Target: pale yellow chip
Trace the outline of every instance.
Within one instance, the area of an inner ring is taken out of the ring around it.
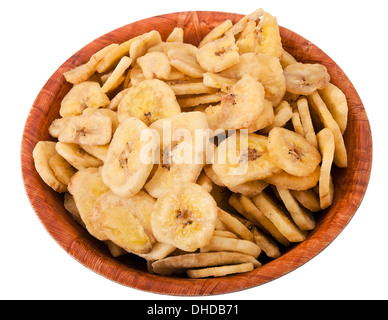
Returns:
[[[201,79],[199,80],[192,79],[188,80],[176,80],[166,81],[167,84],[171,87],[175,94],[176,95],[202,94],[209,94],[218,92],[218,89],[205,86]]]
[[[272,123],[268,126],[260,130],[261,133],[266,133],[270,132],[273,128],[278,127],[283,127],[291,118],[293,113],[292,109],[290,105],[287,101],[284,100],[275,108],[274,113],[274,117]]]
[[[220,219],[229,231],[230,231],[236,234],[242,239],[249,241],[254,241],[253,235],[247,227],[237,219],[227,212],[219,208],[218,213],[218,219]]]
[[[320,205],[319,197],[317,195],[312,189],[309,189],[305,190],[298,191],[294,190],[291,190],[292,195],[296,198],[301,205],[312,212],[317,212],[321,210]]]
[[[62,157],[58,154],[54,155],[49,158],[49,165],[57,179],[61,182],[67,186],[72,176],[76,173],[76,169],[75,169]]]
[[[208,43],[218,39],[222,37],[228,30],[232,28],[233,24],[231,20],[228,19],[223,22],[211,30],[201,41],[198,46],[199,49]]]
[[[281,209],[269,195],[263,192],[252,198],[256,205],[262,212],[276,227],[290,242],[300,242],[305,240],[307,232],[299,229],[287,216],[283,209]]]
[[[320,205],[321,209],[325,209],[330,206],[333,200],[333,187],[331,175],[331,169],[333,161],[335,147],[334,136],[329,129],[325,128],[320,131],[317,135],[319,148],[322,156],[321,171],[319,181],[319,191]]]
[[[184,273],[188,269],[205,267],[236,264],[245,263],[252,263],[256,267],[258,267],[262,264],[252,256],[235,252],[208,252],[204,253],[192,253],[169,257],[153,262],[152,266],[155,273],[163,275],[170,275],[176,273]]]
[[[132,59],[126,56],[125,56],[123,57],[122,57],[118,64],[112,73],[106,81],[102,87],[102,90],[105,94],[115,88],[115,84],[122,78],[126,70],[128,69],[132,62]]]
[[[280,256],[281,252],[279,247],[274,239],[268,234],[266,234],[258,229],[255,225],[251,230],[252,233],[254,237],[254,239],[256,243],[267,256],[271,258],[276,258]]]
[[[315,131],[310,113],[307,99],[306,98],[302,98],[297,101],[297,106],[301,122],[303,127],[304,135],[307,141],[315,147],[317,148],[318,146],[317,139]]]
[[[209,104],[216,103],[220,102],[222,98],[226,93],[222,92],[216,92],[218,93],[211,94],[207,94],[199,95],[188,97],[182,97],[177,99],[178,102],[181,108],[195,107],[196,106],[203,104]]]
[[[317,91],[314,91],[308,98],[309,104],[316,112],[319,116],[320,120],[322,121],[326,128],[330,129],[333,134],[334,138],[335,146],[334,159],[334,163],[337,167],[342,168],[347,167],[348,162],[347,159],[347,152],[342,134],[340,129],[337,123],[334,119],[329,110]]]
[[[186,272],[189,277],[194,279],[198,278],[215,277],[220,277],[225,276],[231,274],[242,273],[251,271],[254,269],[254,265],[251,263],[244,263],[242,264],[230,265],[224,266],[214,267],[199,269],[191,269]]]
[[[175,27],[168,37],[167,36],[166,42],[179,42],[183,43],[184,35],[184,31],[183,29],[179,27]]]

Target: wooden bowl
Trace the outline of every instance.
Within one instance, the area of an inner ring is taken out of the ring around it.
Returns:
[[[333,177],[335,188],[335,196],[332,207],[316,215],[317,225],[304,242],[291,246],[281,257],[265,263],[260,267],[248,273],[233,275],[221,278],[191,279],[181,276],[168,277],[147,273],[145,260],[131,254],[117,258],[113,258],[105,245],[91,236],[74,221],[63,205],[63,195],[56,193],[42,181],[35,169],[32,154],[33,148],[39,140],[51,140],[48,131],[48,126],[59,114],[60,101],[72,86],[63,77],[64,72],[87,61],[92,54],[107,45],[114,43],[120,43],[138,35],[155,29],[159,31],[164,40],[175,27],[182,27],[184,31],[185,41],[196,45],[211,29],[227,19],[237,22],[242,16],[238,14],[219,12],[195,11],[174,13],[153,17],[129,24],[100,37],[87,45],[71,57],[51,76],[38,95],[27,119],[23,135],[21,153],[22,172],[26,191],[34,210],[51,236],[71,255],[81,263],[97,273],[118,283],[145,291],[164,294],[190,296],[228,293],[257,286],[280,277],[306,263],[329,245],[351,220],[362,200],[370,177],[372,154],[372,143],[370,126],[362,102],[351,82],[337,64],[321,50],[313,44],[299,35],[285,28],[280,28],[284,48],[296,57],[297,61],[324,64],[330,73],[332,83],[342,89],[347,96],[349,107],[348,125],[344,136],[348,155],[348,167],[344,169],[334,168]]]

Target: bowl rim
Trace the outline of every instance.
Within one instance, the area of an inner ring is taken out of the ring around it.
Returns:
[[[24,127],[21,146],[21,160],[22,176],[26,194],[33,209],[47,231],[60,246],[75,259],[91,270],[117,283],[147,292],[181,296],[190,296],[224,294],[256,287],[278,278],[298,268],[316,256],[330,244],[338,236],[351,220],[359,207],[365,194],[370,177],[372,161],[372,137],[368,119],[363,105],[353,85],[343,71],[329,56],[316,46],[301,36],[285,28],[280,26],[281,33],[288,33],[291,37],[307,44],[309,49],[317,51],[336,72],[336,78],[346,82],[350,87],[355,101],[351,111],[354,123],[365,135],[366,143],[363,147],[363,152],[356,153],[357,158],[356,167],[352,168],[355,172],[358,183],[353,191],[357,193],[358,197],[347,199],[345,210],[339,214],[333,214],[327,225],[334,232],[323,235],[318,235],[298,244],[278,258],[267,263],[247,274],[238,274],[221,278],[192,279],[176,277],[166,277],[138,270],[121,263],[119,272],[117,264],[119,260],[99,252],[99,248],[92,248],[82,240],[88,233],[67,216],[63,215],[63,208],[56,208],[46,203],[47,196],[41,192],[56,193],[37,178],[32,158],[32,149],[37,141],[41,140],[41,134],[32,122],[45,111],[41,108],[42,102],[51,105],[60,90],[66,90],[63,86],[63,72],[87,61],[91,49],[95,51],[112,42],[118,34],[146,22],[155,25],[163,19],[173,19],[177,15],[186,15],[186,19],[200,19],[201,15],[212,15],[217,14],[235,22],[244,15],[234,13],[215,11],[181,11],[155,16],[136,21],[113,30],[87,44],[62,64],[52,75],[38,94],[31,108]],[[65,225],[71,228],[64,236],[61,225]],[[314,246],[312,251],[309,241],[314,238]]]

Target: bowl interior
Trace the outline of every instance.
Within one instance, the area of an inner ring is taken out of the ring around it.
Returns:
[[[120,43],[140,34],[153,30],[158,30],[164,40],[175,27],[182,27],[184,31],[184,41],[196,45],[211,29],[227,19],[236,22],[243,16],[238,14],[219,12],[196,11],[174,13],[149,18],[124,26],[100,37],[87,45],[63,63],[47,82],[36,98],[26,122],[22,140],[21,156],[22,172],[26,191],[33,208],[47,230],[60,245],[64,249],[78,261],[99,274],[124,285],[151,292],[174,295],[205,295],[227,293],[260,285],[280,277],[302,265],[327,247],[343,229],[354,215],[365,193],[370,175],[372,155],[372,143],[370,127],[362,102],[351,82],[335,62],[316,46],[299,35],[285,28],[280,28],[284,49],[296,57],[297,61],[324,64],[328,69],[332,83],[338,86],[347,96],[349,108],[348,125],[344,136],[348,155],[348,167],[344,169],[334,168],[333,177],[335,188],[335,196],[332,206],[316,215],[317,225],[305,241],[285,249],[282,256],[272,261],[259,259],[264,265],[246,274],[238,274],[221,278],[191,279],[182,276],[166,277],[148,273],[145,260],[131,254],[117,258],[113,258],[105,245],[91,236],[74,221],[63,205],[63,195],[56,193],[42,181],[35,170],[32,153],[36,143],[41,140],[52,140],[48,133],[48,127],[53,120],[59,117],[60,101],[72,86],[64,80],[63,72],[87,61],[92,54],[110,43]]]

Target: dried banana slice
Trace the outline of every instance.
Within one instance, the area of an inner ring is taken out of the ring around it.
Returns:
[[[219,89],[224,92],[226,92],[238,81],[235,79],[230,79],[214,73],[207,72],[203,74],[203,82],[205,86],[214,88]]]
[[[177,100],[181,108],[184,108],[195,107],[202,104],[208,104],[217,103],[221,101],[223,96],[225,96],[225,92],[216,92],[218,93],[210,94],[206,94],[187,97],[182,98],[178,98]]]
[[[152,80],[144,80],[131,87],[121,101],[118,107],[118,117],[120,123],[129,117],[135,117],[143,121],[147,126],[159,119],[166,118],[182,112],[173,91],[167,84],[162,81],[157,79]]]
[[[207,44],[207,43],[212,42],[220,38],[231,28],[232,28],[233,24],[231,20],[228,19],[223,22],[217,26],[212,29],[201,41],[198,46],[198,48],[200,48]]]
[[[229,238],[217,236],[213,236],[210,241],[207,245],[200,248],[200,252],[211,252],[218,251],[237,252],[249,255],[257,259],[261,252],[260,247],[254,242],[246,240]]]
[[[181,255],[169,257],[153,262],[152,266],[155,273],[163,275],[167,275],[183,273],[192,268],[196,268],[216,266],[231,265],[245,263],[252,263],[256,267],[261,266],[261,263],[256,259],[249,255],[233,252],[209,252],[205,253],[189,253]]]
[[[246,27],[241,34],[236,42],[240,50],[240,54],[243,53],[250,52],[265,53],[273,56],[280,60],[283,54],[283,49],[277,19],[265,11],[256,27],[255,21],[248,21]]]
[[[184,48],[175,47],[177,48],[172,48],[168,50],[167,55],[171,65],[184,74],[190,77],[195,78],[202,78],[204,71],[198,62],[194,53],[190,52]]]
[[[175,27],[169,35],[166,40],[166,42],[178,42],[183,43],[184,34],[184,30],[183,29],[179,27]]]
[[[271,160],[267,147],[268,138],[264,136],[252,133],[245,136],[237,132],[220,143],[215,152],[215,161],[212,167],[214,171],[223,184],[231,188],[240,185],[249,181],[264,179],[282,170]]]
[[[265,100],[263,110],[256,120],[252,126],[248,128],[248,132],[251,133],[265,128],[269,126],[273,123],[275,116],[275,114],[273,106],[271,102],[267,100]]]
[[[73,115],[80,115],[86,107],[95,108],[104,107],[109,105],[110,101],[106,94],[102,90],[100,86],[97,82],[91,81],[86,81],[79,84],[74,85],[72,88],[65,96],[62,100],[60,110],[59,112],[62,117]]]
[[[295,223],[288,218],[284,210],[279,206],[276,203],[269,195],[263,192],[251,198],[256,205],[261,211],[276,227],[290,242],[300,242],[306,239],[307,231],[301,230],[295,225]]]
[[[110,144],[100,145],[94,146],[96,145],[90,145],[80,144],[80,147],[89,154],[94,157],[104,162],[106,158],[109,148]]]
[[[37,171],[40,176],[44,182],[54,190],[58,192],[67,192],[67,186],[57,178],[52,169],[49,163],[49,159],[54,156],[57,156],[58,154],[55,147],[56,143],[51,141],[39,141],[34,148],[33,153],[34,164]]]
[[[150,80],[155,78],[160,79],[168,79],[170,75],[171,71],[171,67],[170,62],[166,54],[162,52],[150,52],[142,56],[137,59],[137,63],[141,69],[145,79]]]
[[[309,141],[314,147],[318,148],[317,139],[315,132],[315,131],[310,113],[307,99],[303,97],[303,98],[297,100],[297,105],[298,111],[303,128],[304,135],[307,141]]]
[[[319,90],[319,95],[320,94],[327,107],[340,128],[342,134],[344,134],[347,126],[348,114],[348,106],[346,97],[342,90],[330,82],[323,90]]]
[[[153,157],[143,153],[150,141],[148,139],[155,139],[152,141],[158,141],[154,132],[147,127],[142,121],[136,118],[130,117],[120,124],[113,137],[102,169],[102,177],[104,182],[113,192],[122,197],[131,197],[138,193],[144,185],[153,167],[154,161]]]
[[[321,209],[325,209],[331,205],[333,200],[333,189],[331,175],[331,171],[334,155],[335,145],[334,141],[334,137],[332,133],[328,128],[323,128],[317,135],[319,149],[322,156],[322,160],[320,177],[319,182],[319,191],[320,205]]]
[[[180,183],[168,189],[158,198],[153,212],[151,218],[152,229],[155,236],[158,241],[171,244],[184,251],[192,252],[208,244],[214,232],[217,215],[217,205],[214,199],[205,189],[194,183]]]
[[[316,186],[319,180],[320,174],[320,166],[317,166],[314,172],[306,176],[298,176],[292,175],[284,171],[273,175],[264,179],[267,183],[283,188],[300,191],[303,190],[307,190]]]
[[[270,157],[278,167],[292,175],[299,176],[306,176],[314,172],[321,160],[321,156],[318,150],[312,145],[302,136],[294,132],[284,128],[276,127],[269,132],[268,139],[268,150]]]
[[[330,77],[325,66],[321,64],[294,63],[288,66],[284,70],[284,74],[286,82],[287,91],[291,93],[297,94],[308,95],[312,94],[315,90],[319,89],[323,89],[327,86],[330,81]]]
[[[104,83],[101,89],[105,93],[106,93],[115,89],[121,82],[121,80],[125,72],[130,66],[132,62],[132,59],[127,56],[123,56],[125,57],[122,57],[110,76],[108,78]]]
[[[90,108],[88,108],[84,110],[82,114],[83,116],[96,115],[100,115],[107,116],[111,119],[112,125],[112,135],[115,132],[119,124],[118,117],[118,113],[115,111],[108,109],[104,108],[96,109]]]
[[[231,35],[235,36],[236,35],[237,35],[245,29],[248,22],[251,21],[255,21],[259,19],[263,14],[264,13],[263,9],[259,8],[260,9],[256,9],[256,10],[240,19],[237,23],[234,24],[232,28],[225,33],[226,36]]]
[[[277,106],[282,100],[286,92],[286,83],[282,67],[278,59],[271,55],[263,53],[246,53],[241,55],[239,63],[236,64],[220,73],[221,76],[233,79],[240,79],[244,74],[248,74],[260,82],[263,86],[265,90],[265,98],[272,102],[273,106]]]
[[[116,48],[120,46],[117,44],[112,44],[103,48],[96,53],[92,55],[88,62],[66,72],[64,72],[64,76],[67,81],[73,84],[77,84],[85,81],[89,79],[96,71],[96,67],[99,62],[111,51]]]
[[[319,197],[317,195],[312,189],[307,189],[309,190],[300,190],[302,191],[291,190],[292,195],[293,195],[301,205],[312,212],[317,212],[321,210],[320,205]]]
[[[88,115],[70,116],[66,117],[62,124],[58,139],[60,142],[81,144],[90,145],[103,145],[110,142],[112,135],[112,121],[109,116],[97,113],[92,113]]]
[[[251,232],[244,224],[231,214],[219,208],[218,211],[218,219],[225,225],[226,229],[232,232],[237,235],[242,239],[246,240],[247,241],[254,242],[254,238],[252,233]],[[222,251],[230,251],[228,250],[219,250]]]
[[[77,170],[70,165],[65,159],[58,154],[55,154],[48,159],[49,161],[49,165],[57,179],[61,182],[67,186],[71,178],[76,172]]]
[[[263,191],[268,185],[268,183],[264,181],[260,180],[253,180],[255,181],[250,181],[233,187],[229,187],[230,190],[235,193],[239,193],[246,196],[251,197]]]
[[[184,112],[169,118],[159,120],[153,123],[150,128],[156,130],[161,138],[160,155],[160,161],[156,171],[152,177],[144,187],[151,196],[158,198],[165,189],[181,182],[196,182],[202,170],[204,161],[204,153],[207,147],[207,138],[201,135],[196,136],[196,130],[205,133],[208,128],[206,117],[202,112]]]
[[[342,134],[339,126],[331,114],[325,103],[322,99],[317,91],[308,96],[309,105],[314,111],[322,122],[326,128],[330,129],[334,137],[335,144],[334,163],[337,167],[342,168],[347,167],[347,152]]]
[[[226,69],[230,67],[239,62],[240,58],[237,45],[236,45],[234,36],[230,35],[231,36],[225,36],[221,38],[208,43],[200,48],[197,52],[196,57],[199,63],[203,70],[210,72],[216,73]]]
[[[251,127],[262,111],[264,107],[264,90],[263,85],[246,73],[236,84],[232,86],[230,90],[226,95],[222,97],[220,105],[212,106],[205,109],[205,113],[207,117],[210,128],[214,131],[218,129],[224,129],[222,130],[247,128]]]
[[[286,189],[277,187],[276,189],[278,194],[292,218],[296,225],[302,230],[313,230],[315,227],[315,221],[314,217],[311,212],[308,211],[299,205],[298,201],[295,199],[289,189]]]
[[[277,127],[281,127],[285,126],[287,122],[291,119],[293,113],[292,109],[290,105],[287,101],[283,100],[275,109],[274,112],[274,116],[272,121],[271,124],[260,130],[260,133],[265,134],[270,132],[273,128]]]
[[[95,229],[92,220],[91,222],[92,213],[92,209],[98,197],[108,191],[110,190],[103,182],[101,175],[101,168],[88,168],[78,171],[72,178],[68,186],[68,190],[73,197],[77,208],[81,218],[86,228],[91,235],[99,239],[101,236],[99,232]]]
[[[57,152],[69,163],[78,170],[80,170],[91,167],[100,167],[103,163],[102,161],[89,154],[77,144],[71,143],[57,142],[55,146]]]
[[[177,96],[181,95],[202,94],[210,94],[218,92],[218,90],[214,88],[210,87],[208,87],[204,84],[202,80],[196,79],[181,79],[183,80],[178,80],[166,81],[166,82]]]
[[[130,198],[124,198],[117,195],[111,191],[107,191],[96,199],[92,211],[90,219],[97,233],[98,239],[103,240],[109,240],[129,252],[145,254],[151,251],[154,240],[151,228],[143,214],[148,215],[150,222],[150,218],[155,200],[151,197],[151,204],[142,197],[147,197],[146,193],[142,192]]]
[[[162,40],[159,32],[155,30],[153,30],[149,32],[136,37],[130,45],[129,52],[129,57],[134,61],[138,58],[142,56],[146,53],[148,49],[162,42]]]

